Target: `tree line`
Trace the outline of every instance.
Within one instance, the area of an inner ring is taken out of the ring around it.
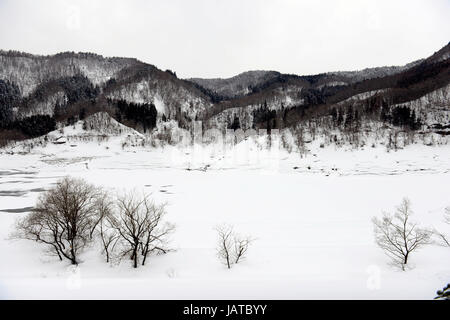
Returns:
[[[144,132],[144,133],[156,127],[157,119],[157,111],[155,105],[152,103],[144,103],[142,104],[138,103],[128,102],[124,100],[116,100],[108,99],[109,103],[115,107],[116,109],[114,116],[118,122],[122,123],[126,120],[132,123],[132,127],[141,126]]]
[[[56,186],[41,194],[34,208],[30,214],[17,221],[15,231],[10,238],[32,240],[44,245],[49,253],[55,256],[61,261],[66,260],[75,265],[80,264],[80,254],[93,244],[97,244],[107,263],[118,263],[123,260],[129,260],[133,268],[145,265],[149,257],[154,254],[164,254],[173,250],[169,245],[170,236],[175,230],[175,225],[164,220],[167,213],[166,204],[157,204],[145,193],[141,194],[134,192],[112,195],[104,189],[93,185],[82,179],[66,177],[57,182]],[[216,228],[218,237],[217,258],[229,268],[245,259],[250,245],[253,239],[236,233],[231,225],[221,225]]]
[[[47,246],[48,252],[58,257],[61,261],[66,260],[75,265],[80,262],[79,256],[87,247],[96,242],[100,243],[107,262],[114,258],[119,260],[126,258],[132,261],[133,268],[137,268],[139,264],[144,265],[149,255],[158,252],[164,253],[168,251],[166,239],[174,229],[174,225],[162,221],[166,213],[165,205],[158,205],[151,201],[147,195],[139,196],[132,193],[112,197],[103,189],[90,184],[83,180],[67,177],[57,182],[56,186],[40,196],[34,209],[29,215],[17,222],[16,231],[12,236],[16,238],[32,240]]]

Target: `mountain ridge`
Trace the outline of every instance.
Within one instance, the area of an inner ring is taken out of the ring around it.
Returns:
[[[398,67],[388,67],[368,68],[358,71],[331,72],[305,76],[260,70],[248,71],[227,79],[203,79],[199,78],[179,79],[172,70],[163,71],[154,66],[134,58],[106,57],[92,53],[63,52],[55,55],[37,56],[16,51],[0,51],[0,128],[9,132],[16,130],[15,123],[34,116],[49,116],[58,121],[67,121],[97,112],[106,112],[118,120],[123,119],[125,110],[137,110],[141,108],[155,108],[158,121],[174,120],[180,128],[192,128],[193,122],[199,120],[204,121],[205,125],[221,128],[238,127],[274,128],[279,128],[300,123],[306,114],[325,117],[321,110],[329,110],[352,97],[375,91],[376,103],[370,95],[364,101],[379,112],[384,105],[395,105],[415,100],[447,85],[450,80],[450,43],[429,57]],[[134,115],[127,123],[139,129],[140,123]]]

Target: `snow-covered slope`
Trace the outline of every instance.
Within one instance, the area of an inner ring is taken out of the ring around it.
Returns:
[[[227,79],[216,78],[212,79],[193,78],[187,79],[190,81],[210,90],[215,93],[228,99],[246,95],[252,91],[252,87],[256,87],[279,76],[280,72],[270,71],[260,71],[248,71]]]
[[[435,125],[446,126],[450,126],[450,84],[448,85],[425,95],[420,98],[406,103],[394,105],[393,107],[401,107],[399,106],[407,107],[415,111],[418,118],[422,120],[424,124],[431,126]]]
[[[154,103],[159,115],[165,114],[165,116],[173,119],[177,117],[177,113],[189,119],[194,119],[200,115],[212,105],[206,98],[194,91],[189,90],[185,87],[178,84],[174,81],[149,77],[145,77],[138,82],[130,82],[123,85],[116,89],[112,89],[105,94],[110,99],[118,99],[136,103]]]
[[[92,100],[101,95],[103,88],[107,88],[103,97],[114,99],[120,99],[136,103],[153,103],[157,108],[160,117],[164,113],[167,117],[194,119],[206,110],[211,104],[206,97],[191,84],[177,79],[173,75],[163,72],[152,66],[133,59],[123,58],[105,58],[98,55],[86,53],[63,53],[51,56],[38,56],[15,52],[0,51],[0,79],[11,82],[19,88],[22,100],[17,103],[15,118],[21,118],[41,114],[53,115],[55,105],[65,105]],[[92,87],[88,96],[80,94],[79,101],[74,101],[78,96],[77,90],[85,90],[91,83]],[[72,94],[72,102],[67,96],[69,90]],[[80,76],[85,76],[90,84],[83,80]],[[100,87],[94,90],[95,85]]]
[[[380,78],[396,74],[409,69],[420,64],[425,59],[421,59],[416,61],[409,63],[403,66],[387,66],[383,67],[367,68],[362,70],[354,71],[347,71],[329,72],[328,75],[336,75],[345,77],[347,79],[346,83],[354,83],[369,79],[376,78]]]
[[[37,56],[21,53],[0,51],[0,78],[8,82],[10,87],[18,86],[22,99],[17,100],[11,90],[2,90],[13,97],[10,103],[0,106],[0,113],[6,115],[8,121],[20,120],[35,115],[50,115],[61,121],[79,117],[85,112],[89,114],[100,110],[116,114],[119,100],[142,104],[152,104],[156,107],[158,120],[175,121],[180,128],[192,128],[194,121],[203,121],[206,126],[224,129],[237,119],[242,129],[271,127],[282,128],[297,125],[312,119],[320,126],[321,121],[327,122],[331,114],[326,112],[328,107],[353,107],[361,117],[362,121],[371,120],[380,112],[382,106],[407,106],[415,109],[426,124],[448,126],[448,60],[449,44],[431,57],[401,67],[366,69],[360,72],[334,73],[306,76],[298,76],[269,71],[256,71],[246,72],[229,79],[193,79],[189,81],[178,79],[173,72],[160,70],[154,66],[133,59],[119,58],[104,58],[98,55],[83,53],[64,53],[51,56]],[[19,124],[15,123],[13,129],[21,131]],[[124,122],[139,128],[138,123]],[[20,131],[16,136],[23,137]]]
[[[83,53],[63,53],[51,56],[43,56],[31,55],[8,51],[0,51],[0,79],[5,79],[16,84],[18,86],[23,97],[27,96],[41,83],[54,79],[73,76],[79,74],[86,76],[94,85],[101,85],[107,81],[125,67],[135,63],[135,59],[115,58],[104,58],[98,55]]]
[[[89,147],[97,148],[101,145],[102,147],[96,150],[96,154],[100,154],[111,148],[119,149],[126,145],[136,145],[145,139],[143,135],[135,130],[121,124],[104,112],[100,112],[92,115],[83,120],[78,121],[72,125],[66,126],[62,123],[58,124],[58,129],[40,137],[16,142],[12,142],[2,149],[2,153],[11,154],[17,153],[21,154],[30,153],[58,153],[63,152],[61,148],[78,152],[80,146],[86,145]]]

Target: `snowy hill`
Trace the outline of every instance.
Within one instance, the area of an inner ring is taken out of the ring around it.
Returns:
[[[40,84],[47,81],[64,77],[74,76],[78,74],[84,75],[95,85],[102,85],[110,79],[116,76],[119,71],[126,67],[136,63],[136,60],[123,58],[105,58],[99,55],[86,53],[74,53],[68,52],[50,56],[39,56],[11,51],[0,51],[0,79],[4,79],[16,84],[19,87],[22,98],[30,95],[35,88]]]
[[[133,129],[123,125],[112,118],[106,112],[99,112],[68,126],[62,123],[58,124],[58,129],[50,132],[43,136],[23,141],[12,142],[2,149],[2,153],[11,154],[17,153],[22,154],[31,153],[54,152],[58,153],[61,148],[75,152],[79,152],[81,146],[85,144],[91,146],[102,146],[97,153],[101,153],[111,148],[119,149],[124,144],[131,144],[135,145],[144,140],[144,136]]]
[[[273,71],[248,71],[227,79],[210,79],[194,78],[186,79],[197,84],[227,99],[244,96],[252,92],[252,87],[256,87],[268,81],[275,79],[281,73]]]
[[[138,104],[147,108],[155,106],[158,118],[177,122],[180,128],[192,128],[192,121],[204,121],[208,126],[220,128],[230,127],[233,122],[241,122],[243,128],[282,128],[300,124],[311,117],[326,117],[332,115],[323,111],[362,100],[367,103],[357,103],[359,114],[370,118],[386,104],[410,107],[414,100],[415,109],[422,98],[448,86],[450,79],[449,68],[449,44],[428,58],[416,61],[401,67],[390,67],[372,68],[353,72],[336,72],[307,76],[283,74],[273,71],[249,71],[228,79],[203,79],[195,78],[187,80],[178,79],[174,72],[160,70],[152,65],[128,58],[107,58],[89,53],[63,53],[51,56],[38,56],[12,51],[0,51],[0,96],[4,97],[0,103],[0,127],[15,131],[8,132],[8,136],[23,136],[18,121],[41,115],[47,115],[61,121],[78,117],[83,113],[91,114],[102,110],[114,116],[117,112],[117,101]],[[440,112],[422,105],[420,109],[429,113]],[[444,119],[439,125],[448,126],[443,117],[431,115],[437,119]],[[443,100],[443,109],[447,108],[447,101]]]

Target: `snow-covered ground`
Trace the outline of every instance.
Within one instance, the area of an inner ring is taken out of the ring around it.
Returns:
[[[402,150],[387,153],[384,147],[350,151],[313,147],[306,158],[274,148],[270,151],[249,140],[225,151],[217,146],[190,148],[121,148],[121,137],[110,137],[108,142],[73,142],[33,149],[29,155],[0,153],[0,298],[63,299],[119,298],[130,299],[432,299],[435,292],[450,281],[450,249],[431,244],[411,256],[411,269],[404,272],[389,265],[389,259],[374,243],[371,218],[393,210],[405,196],[410,198],[415,212],[413,218],[425,226],[438,228],[450,234],[449,226],[443,223],[444,208],[449,206],[450,146],[411,145]],[[84,261],[76,268],[44,254],[44,246],[30,241],[8,239],[16,219],[27,214],[41,192],[66,175],[80,177],[114,191],[129,189],[148,192],[159,202],[168,201],[167,220],[175,223],[177,228],[171,242],[174,252],[150,257],[148,265],[133,270],[126,260],[119,265],[107,265],[98,248],[90,248],[80,258]],[[215,226],[222,223],[233,224],[238,232],[256,237],[246,260],[228,270],[217,260]]]

